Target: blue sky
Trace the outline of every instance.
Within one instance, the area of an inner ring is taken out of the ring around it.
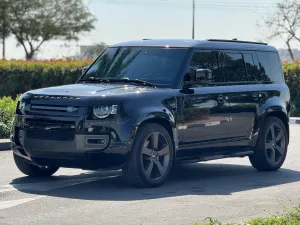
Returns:
[[[80,41],[67,43],[59,41],[52,41],[45,44],[38,55],[41,58],[50,58],[74,55],[79,51],[79,45],[90,45],[101,42],[105,42],[109,44],[125,41],[146,38],[191,38],[192,30],[192,0],[84,0],[93,14],[97,17],[96,29],[89,34],[85,34],[80,37]],[[273,12],[277,0],[196,0],[196,20],[195,39],[219,38],[228,39],[237,38],[241,40],[255,40],[253,41],[265,40],[265,35],[263,30],[258,28],[257,24],[262,22],[262,17]],[[8,39],[7,58],[24,58],[24,53],[21,47],[16,48],[16,43],[13,38]],[[273,40],[270,42],[278,48],[286,47],[281,40]]]

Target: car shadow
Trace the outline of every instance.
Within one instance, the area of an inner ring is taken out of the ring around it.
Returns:
[[[300,181],[300,172],[282,168],[274,172],[259,172],[255,170],[250,166],[244,165],[224,164],[202,163],[195,163],[197,164],[182,165],[175,168],[169,178],[163,186],[157,188],[147,189],[137,189],[130,186],[120,174],[119,172],[114,172],[109,176],[100,177],[98,172],[73,176],[60,176],[47,179],[33,179],[26,177],[18,178],[12,181],[11,185],[22,192],[50,196],[73,199],[96,200],[123,201],[140,200],[162,198],[189,195],[230,195],[233,193],[291,183]],[[37,191],[19,188],[21,183],[48,181],[56,181],[70,179],[93,178],[99,176],[98,180],[66,187],[62,187],[54,190],[44,191]]]

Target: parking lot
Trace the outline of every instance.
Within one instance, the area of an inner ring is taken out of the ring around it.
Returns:
[[[135,189],[127,184],[119,172],[97,172],[69,169],[60,169],[53,177],[45,179],[36,179],[23,176],[15,167],[11,151],[0,151],[0,224],[26,224],[30,225],[39,224],[141,224],[185,224],[204,223],[205,218],[212,217],[227,222],[241,222],[257,216],[266,216],[283,211],[284,206],[292,206],[300,203],[300,152],[299,148],[300,142],[300,125],[291,125],[291,137],[288,155],[285,163],[282,169],[276,172],[258,172],[252,168],[247,158],[227,159],[209,162],[178,166],[164,186],[154,189]]]

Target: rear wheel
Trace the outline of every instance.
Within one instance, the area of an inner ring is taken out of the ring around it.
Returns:
[[[287,148],[288,138],[286,129],[283,123],[279,118],[275,117],[268,117],[265,121],[263,126],[260,132],[256,149],[255,153],[249,157],[250,161],[254,168],[258,170],[265,171],[272,171],[277,170],[281,167],[285,160],[287,152]]]
[[[15,163],[19,170],[26,175],[34,177],[48,177],[54,174],[59,168],[59,167],[41,166],[40,167],[29,163],[27,160],[15,154],[13,154]]]
[[[165,180],[171,171],[173,167],[174,161],[174,154],[173,143],[171,138],[169,134],[164,127],[158,124],[153,123],[149,123],[144,125],[139,129],[132,148],[131,154],[124,168],[123,169],[123,173],[127,181],[131,184],[138,187],[156,187],[162,185]]]

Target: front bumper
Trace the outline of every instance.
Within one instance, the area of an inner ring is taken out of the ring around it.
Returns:
[[[26,159],[33,164],[41,165],[88,169],[104,169],[121,168],[126,162],[132,143],[128,140],[124,140],[124,130],[115,122],[104,122],[98,121],[92,122],[88,122],[83,118],[68,118],[69,122],[74,122],[74,130],[72,134],[72,128],[68,128],[68,131],[61,131],[56,127],[52,130],[53,126],[43,125],[33,132],[32,129],[37,129],[34,125],[28,123],[28,121],[57,121],[66,122],[66,118],[56,117],[51,117],[16,115],[14,119],[11,137],[12,147],[14,153]],[[94,133],[86,133],[87,128],[97,128],[101,127],[102,131]]]

